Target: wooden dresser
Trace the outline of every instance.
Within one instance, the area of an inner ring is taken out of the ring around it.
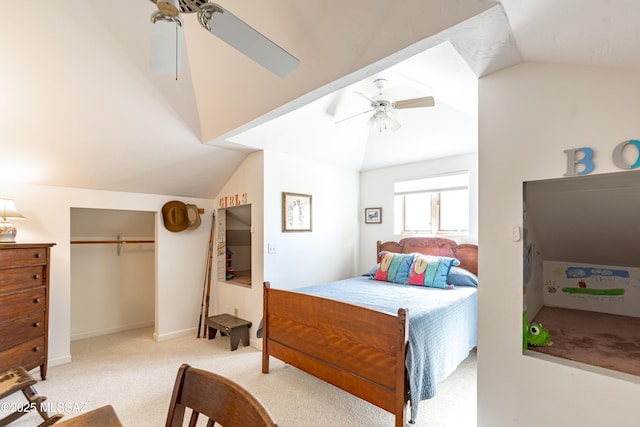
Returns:
[[[28,371],[40,366],[40,377],[46,379],[48,350],[49,273],[50,251],[54,243],[23,244],[19,243],[0,244],[0,373],[20,365]]]

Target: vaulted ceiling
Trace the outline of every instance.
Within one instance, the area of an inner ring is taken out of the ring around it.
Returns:
[[[343,167],[360,170],[476,150],[477,138],[477,78],[523,60],[623,67],[640,69],[640,42],[634,18],[640,15],[640,3],[633,0],[502,0],[408,0],[401,2],[371,0],[300,2],[290,0],[252,1],[219,1],[222,5],[299,58],[302,65],[285,79],[278,78],[201,28],[194,14],[184,14],[185,61],[180,79],[150,74],[150,16],[157,8],[150,0],[66,0],[55,7],[39,8],[37,2],[12,2],[10,18],[4,21],[0,42],[3,64],[0,68],[0,139],[6,159],[0,171],[0,181],[212,198],[250,151],[270,148],[310,156]],[[353,95],[354,90],[372,95],[371,81],[379,76],[389,80],[389,95],[393,99],[433,95],[437,106],[397,115],[403,127],[392,135],[370,134],[365,116],[335,123],[368,107],[366,100]],[[410,158],[393,158],[385,148],[384,139],[393,137],[395,143],[413,147]]]

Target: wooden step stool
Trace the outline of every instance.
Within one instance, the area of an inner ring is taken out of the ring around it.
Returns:
[[[37,381],[27,373],[23,367],[19,367],[0,373],[0,400],[14,393],[21,391],[29,402],[16,407],[16,410],[0,420],[0,426],[5,426],[26,414],[32,409],[36,409],[44,421],[37,427],[43,427],[52,425],[62,418],[63,414],[57,414],[50,417],[42,404],[46,399],[46,397],[39,396],[33,386]]]
[[[237,349],[241,339],[245,346],[249,346],[249,329],[252,324],[251,322],[229,314],[222,314],[209,317],[205,320],[208,327],[208,339],[214,339],[218,329],[222,335],[230,335],[231,349],[233,351]]]

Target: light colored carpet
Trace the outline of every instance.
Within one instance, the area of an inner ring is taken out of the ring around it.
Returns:
[[[152,330],[146,328],[72,342],[73,363],[50,367],[46,381],[41,381],[35,386],[39,394],[48,397],[47,402],[64,415],[64,420],[109,403],[113,406],[123,424],[128,427],[156,427],[164,425],[171,394],[178,368],[183,363],[224,375],[238,382],[261,400],[282,427],[337,426],[393,426],[393,418],[390,414],[278,360],[271,357],[270,374],[261,374],[261,352],[254,348],[240,346],[237,351],[230,352],[228,336],[208,340],[185,336],[157,343],[152,338]],[[474,351],[449,378],[440,384],[436,398],[421,403],[417,426],[442,427],[476,427],[476,355]],[[10,426],[35,426],[42,421],[36,413],[30,413]],[[5,398],[0,404],[5,404],[10,400],[24,402],[22,395],[15,398]],[[40,378],[36,370],[33,377]]]

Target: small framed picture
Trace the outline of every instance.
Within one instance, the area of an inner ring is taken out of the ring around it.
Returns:
[[[312,195],[282,192],[282,232],[308,231],[312,231]]]
[[[365,223],[368,224],[380,224],[382,221],[382,208],[365,208]]]

